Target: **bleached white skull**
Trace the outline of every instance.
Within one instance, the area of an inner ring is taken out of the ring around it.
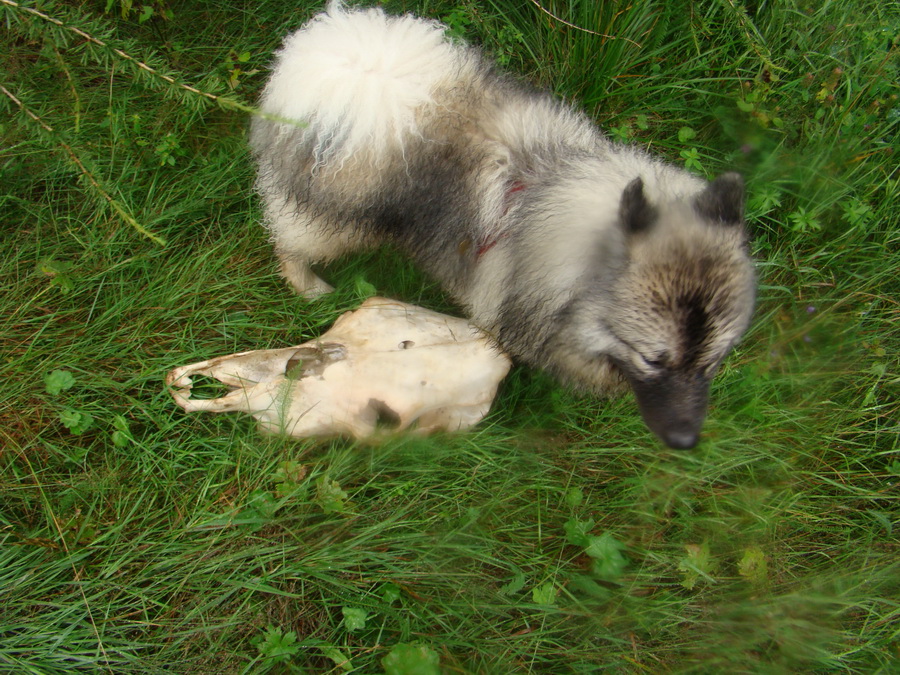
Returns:
[[[500,381],[507,374],[511,363],[487,335],[462,319],[451,317],[408,304],[377,297],[366,300],[358,310],[341,315],[330,330],[317,340],[289,348],[241,352],[178,368],[168,374],[166,382],[177,404],[186,411],[247,412],[257,418],[261,431],[302,437],[340,435],[366,438],[385,430],[415,429],[423,433],[443,429],[453,431],[469,428],[486,416]],[[231,388],[228,394],[216,399],[191,399],[192,376],[210,376]]]

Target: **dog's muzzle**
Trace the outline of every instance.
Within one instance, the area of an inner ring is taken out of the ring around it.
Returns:
[[[628,377],[629,382],[635,394],[642,417],[649,428],[667,445],[674,449],[690,449],[696,446],[700,438],[700,433],[706,414],[710,382],[706,377],[688,373],[670,373],[647,380]]]

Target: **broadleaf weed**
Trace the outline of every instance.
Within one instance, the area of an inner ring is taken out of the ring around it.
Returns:
[[[274,626],[270,625],[261,636],[257,636],[253,641],[260,654],[270,665],[287,663],[300,653],[301,647],[297,642],[297,634],[293,631],[285,632]]]
[[[437,675],[441,674],[439,654],[426,645],[417,643],[396,644],[381,662],[386,675]]]

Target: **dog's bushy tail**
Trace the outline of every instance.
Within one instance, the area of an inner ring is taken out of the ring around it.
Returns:
[[[416,133],[416,111],[432,102],[432,93],[441,82],[454,76],[465,51],[450,43],[441,24],[405,16],[387,16],[380,9],[348,10],[339,2],[332,2],[325,11],[287,38],[277,54],[272,76],[262,94],[262,112],[300,130],[303,144],[312,149],[315,166],[340,164],[352,157],[356,160],[365,157],[375,165],[403,144],[405,138]]]

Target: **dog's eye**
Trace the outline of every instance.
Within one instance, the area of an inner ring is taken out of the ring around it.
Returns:
[[[645,365],[653,369],[661,369],[665,367],[666,355],[662,354],[657,357],[652,358],[644,356],[641,357]]]

